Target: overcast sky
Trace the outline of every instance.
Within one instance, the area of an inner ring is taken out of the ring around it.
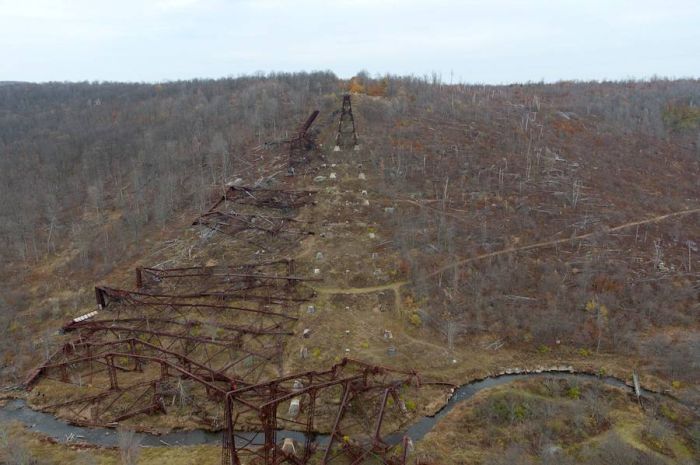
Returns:
[[[339,77],[349,77],[364,69],[371,74],[441,74],[444,81],[503,83],[544,80],[649,78],[654,75],[670,77],[700,77],[700,0],[630,1],[604,0],[491,0],[487,1],[427,0],[116,0],[0,0],[0,81],[97,80],[148,81],[223,77],[265,71],[333,70]]]

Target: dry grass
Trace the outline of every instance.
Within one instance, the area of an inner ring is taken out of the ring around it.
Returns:
[[[618,389],[590,383],[577,385],[583,394],[580,398],[571,398],[565,386],[559,394],[551,395],[542,379],[517,382],[483,391],[470,400],[456,407],[422,440],[417,443],[416,456],[428,463],[438,463],[446,465],[479,464],[501,455],[505,450],[517,447],[524,451],[521,460],[527,456],[534,457],[541,451],[533,444],[551,444],[560,448],[560,452],[577,462],[593,455],[601,443],[612,436],[618,437],[633,448],[653,456],[668,464],[683,463],[694,458],[688,444],[690,439],[673,430],[666,439],[669,449],[663,454],[649,446],[642,433],[642,424],[652,417],[653,413],[641,409]],[[592,393],[602,402],[605,421],[593,427],[592,417],[586,413],[591,404],[585,397]],[[509,419],[498,419],[499,415],[515,415]],[[544,440],[538,438],[541,434]]]

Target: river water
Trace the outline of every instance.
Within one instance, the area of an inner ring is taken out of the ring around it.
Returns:
[[[62,443],[68,442],[85,443],[99,446],[114,447],[118,445],[118,435],[116,429],[106,428],[74,426],[56,418],[50,414],[31,409],[24,400],[13,399],[0,408],[0,422],[19,421],[31,430],[42,434]],[[392,434],[385,438],[389,444],[398,443],[405,435],[416,441],[425,436],[437,422],[459,404],[469,399],[481,391],[515,381],[540,377],[583,381],[594,380],[609,386],[632,390],[629,386],[619,379],[607,377],[598,377],[588,374],[545,372],[535,373],[510,374],[487,378],[469,383],[457,388],[445,406],[434,416],[422,417],[403,431]],[[160,435],[148,433],[140,433],[142,437],[141,445],[153,447],[179,445],[221,444],[222,433],[203,430],[192,430],[188,431],[176,431]],[[253,440],[253,444],[261,444],[265,437],[260,433],[250,432],[237,434],[241,440]],[[304,434],[296,431],[280,430],[277,436],[281,438],[289,437],[301,442],[304,440]],[[322,445],[328,441],[328,435],[316,435],[316,441]],[[643,391],[643,395],[656,395],[647,391]]]

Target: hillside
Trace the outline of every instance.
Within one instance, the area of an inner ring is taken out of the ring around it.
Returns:
[[[447,384],[459,385],[497,373],[558,367],[630,380],[635,371],[646,388],[669,392],[687,405],[700,404],[700,249],[700,120],[695,103],[700,92],[698,81],[671,81],[495,86],[448,85],[411,78],[358,76],[348,83],[321,73],[151,85],[93,84],[17,84],[0,88],[0,147],[2,278],[3,381],[9,386],[23,382],[34,367],[45,365],[27,399],[35,407],[82,424],[116,424],[146,431],[180,428],[222,429],[226,421],[221,400],[212,394],[313,370],[320,373],[347,357],[405,373],[418,372],[425,386],[410,382],[398,391],[403,412],[387,414],[385,434],[436,411],[447,401]],[[619,392],[586,385],[582,396],[539,391],[540,382],[528,381],[456,410],[417,446],[413,459],[425,463],[494,463],[502,447],[524,460],[544,463],[543,449],[555,443],[572,463],[595,463],[615,448],[665,463],[685,463],[698,458],[697,429],[677,404],[654,404],[656,411],[640,410]],[[561,420],[585,400],[605,421],[577,432],[553,420],[536,433],[521,426],[511,438],[501,432],[545,409]],[[61,347],[74,343],[75,332],[96,343],[118,345],[104,360],[119,376],[77,365]],[[321,111],[310,133],[317,143],[288,177],[288,140],[314,108]],[[359,146],[333,150],[345,90],[350,89]],[[44,444],[17,427],[10,431],[48,464],[69,450]],[[96,317],[105,327],[89,328],[68,322],[95,309],[95,285],[105,304]],[[488,429],[497,442],[471,440],[464,457],[453,446],[464,441],[460,424],[472,431]],[[149,347],[139,354],[170,354],[144,369],[155,358],[126,360],[126,340]],[[212,445],[185,450],[215,464],[220,451]],[[331,431],[333,409],[316,413],[315,431]],[[154,393],[173,402],[159,410],[138,402]],[[168,393],[151,385],[168,359]],[[527,405],[520,415],[499,418],[501,396],[510,408]],[[114,463],[114,452],[99,450],[91,454],[100,463]],[[143,384],[143,391],[114,390],[115,376],[122,386]],[[343,392],[331,392],[319,405],[338,404]],[[156,451],[146,451],[141,459],[160,464]],[[133,282],[136,267],[142,267],[142,282]],[[302,428],[282,419],[289,430]],[[343,431],[363,432],[356,424]]]

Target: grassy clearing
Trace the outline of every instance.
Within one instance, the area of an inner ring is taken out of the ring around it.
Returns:
[[[593,382],[577,383],[564,380],[547,379],[521,381],[479,393],[470,401],[455,408],[415,448],[420,463],[438,463],[446,465],[469,464],[497,464],[505,453],[516,463],[588,463],[606,463],[613,451],[630,456],[646,456],[647,463],[660,464],[689,463],[700,458],[700,451],[687,433],[680,416],[675,423],[661,418],[657,413],[667,408],[666,404],[647,405],[643,411],[624,391]]]
[[[0,429],[0,463],[16,464],[35,463],[39,465],[117,465],[121,463],[118,449],[86,447],[75,444],[70,446],[52,443],[40,435],[32,433],[20,425],[16,424],[3,425]],[[138,465],[189,465],[197,463],[203,465],[218,464],[220,460],[220,447],[216,445],[203,445],[201,446],[144,447],[139,447]]]

